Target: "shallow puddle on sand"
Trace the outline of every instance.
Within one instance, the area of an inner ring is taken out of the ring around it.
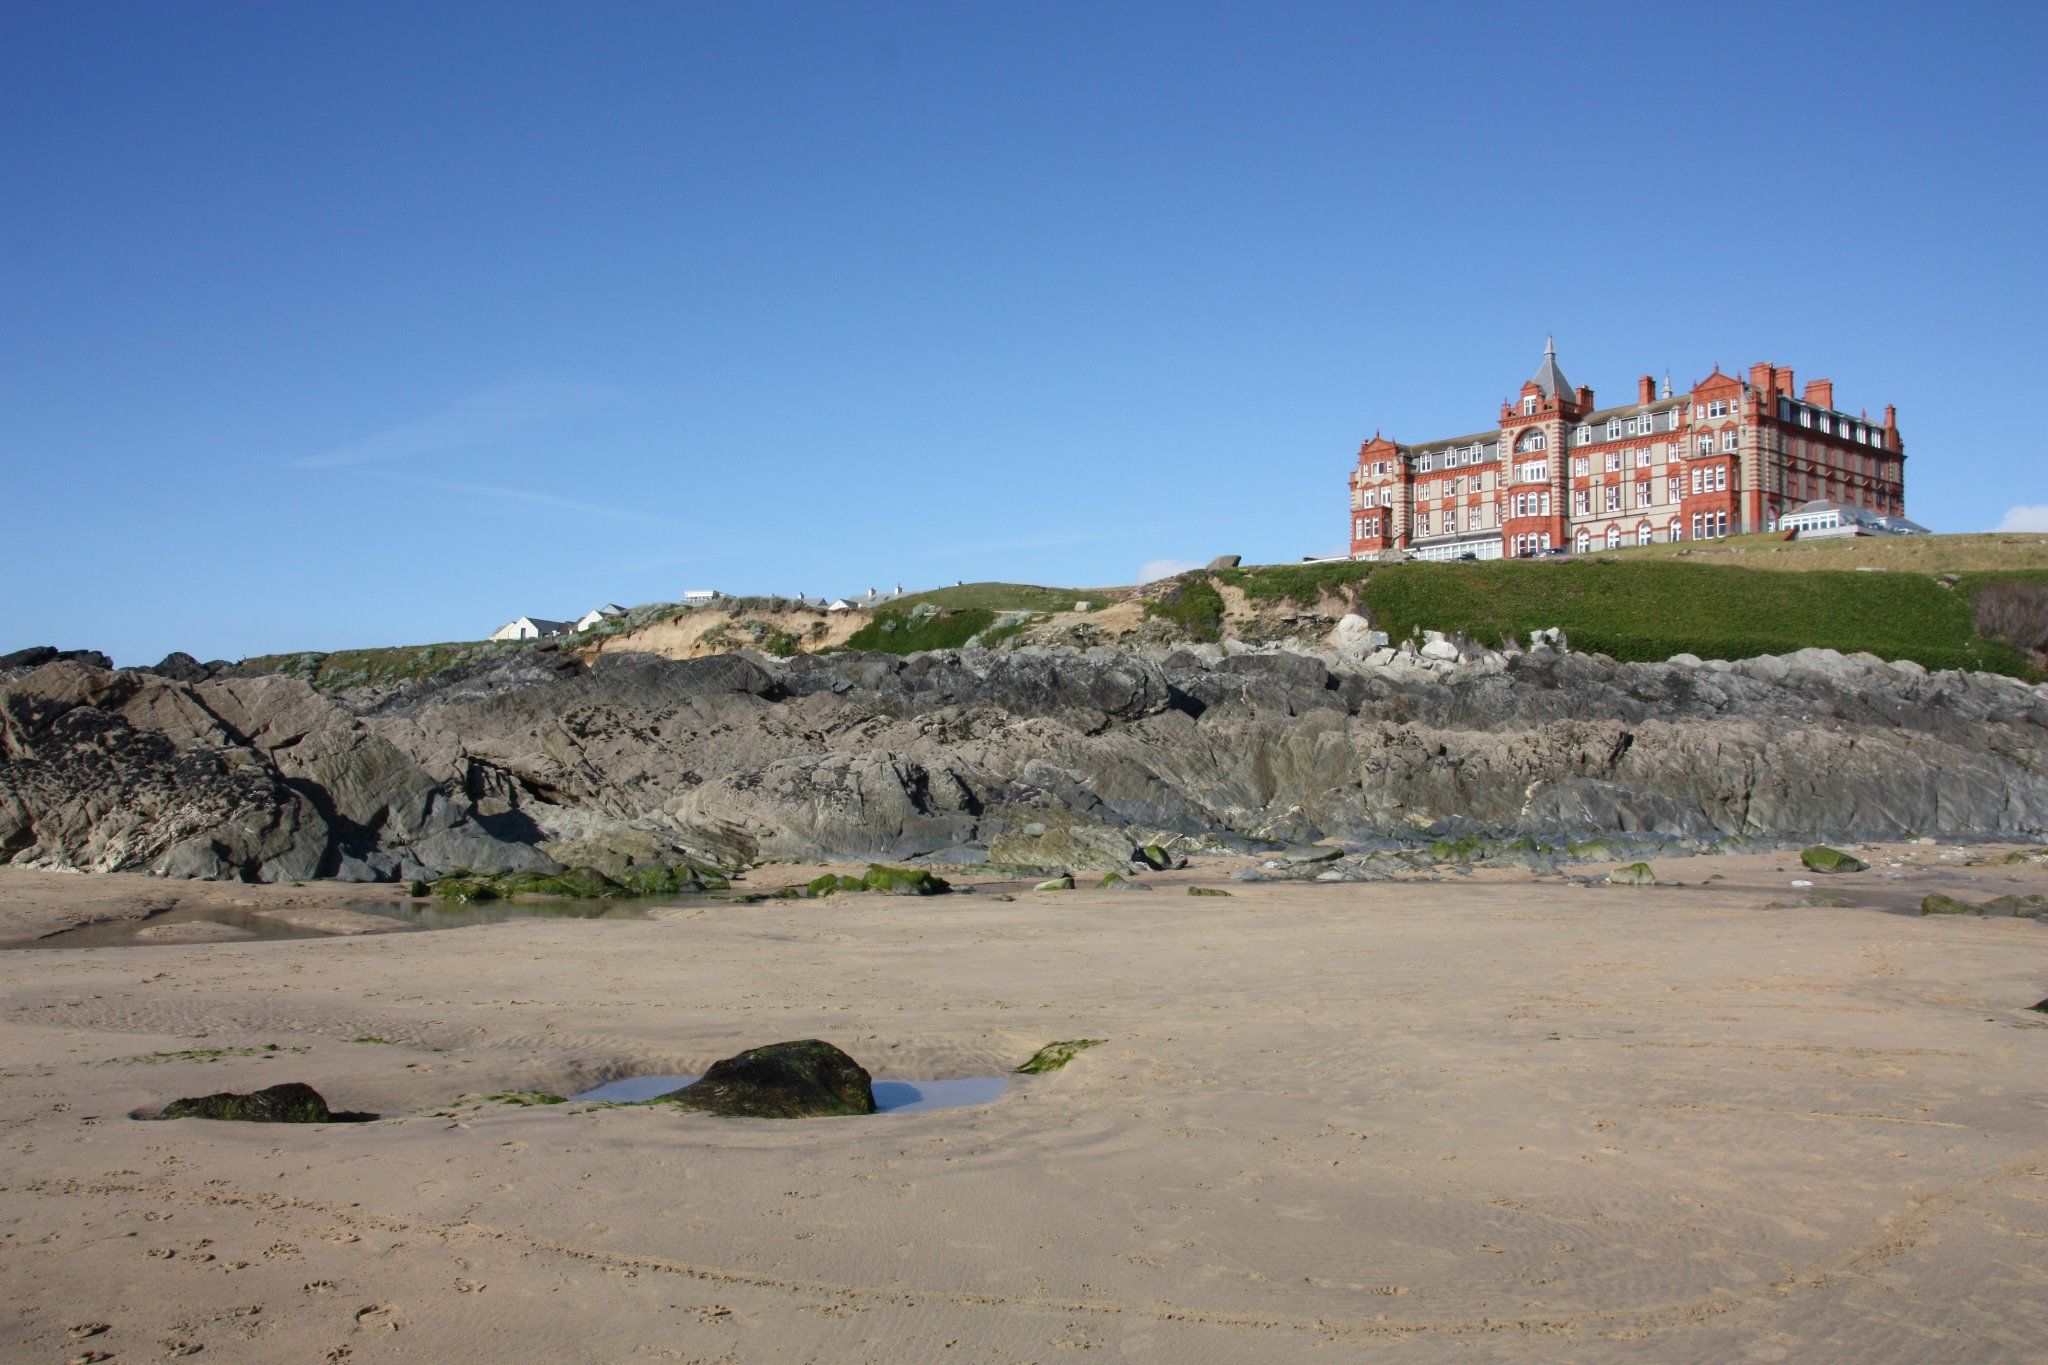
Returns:
[[[561,918],[585,920],[642,920],[655,908],[673,905],[716,903],[716,897],[690,896],[621,900],[528,900],[477,902],[367,900],[335,902],[334,907],[399,921],[406,928],[422,930],[456,929],[533,918]],[[168,909],[143,919],[86,925],[9,947],[40,949],[189,946],[194,943],[157,939],[140,931],[167,925],[194,922],[221,924],[243,932],[241,937],[212,941],[222,943],[330,938],[337,935],[292,924],[248,908],[210,906]]]
[[[872,1086],[879,1113],[889,1114],[981,1105],[993,1102],[1003,1094],[1009,1080],[1005,1075],[928,1081],[875,1081]],[[659,1075],[624,1078],[570,1097],[572,1101],[631,1103],[654,1099],[694,1082],[698,1077],[686,1075]]]

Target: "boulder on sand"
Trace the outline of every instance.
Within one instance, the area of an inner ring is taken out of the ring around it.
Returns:
[[[722,1116],[776,1118],[870,1114],[877,1112],[870,1074],[842,1050],[821,1040],[807,1039],[762,1046],[714,1063],[697,1082],[659,1098],[680,1106]]]
[[[1868,863],[1828,846],[1816,845],[1804,849],[1800,856],[1805,867],[1812,871],[1825,874],[1859,872],[1867,870]]]
[[[166,1106],[161,1115],[162,1119],[196,1118],[233,1121],[276,1123],[320,1123],[361,1116],[334,1114],[316,1090],[305,1083],[280,1083],[248,1094],[225,1092],[194,1098],[181,1098]]]
[[[1637,862],[1612,869],[1607,878],[1609,884],[1631,886],[1645,886],[1656,884],[1656,878],[1653,870],[1649,864],[1642,862]]]

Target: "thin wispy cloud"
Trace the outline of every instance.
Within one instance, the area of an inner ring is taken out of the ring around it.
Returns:
[[[614,396],[613,391],[592,383],[555,379],[531,379],[509,383],[496,389],[465,397],[426,417],[396,425],[336,448],[294,461],[301,468],[349,468],[416,459],[491,446],[521,433],[527,428],[597,404]]]
[[[509,487],[441,479],[390,470],[368,467],[347,470],[351,474],[400,484],[461,494],[465,496],[492,498],[647,525],[672,526],[677,524],[666,518],[635,509],[596,503],[549,493]]]

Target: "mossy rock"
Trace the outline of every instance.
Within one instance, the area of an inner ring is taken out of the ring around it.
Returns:
[[[531,1091],[513,1091],[496,1093],[485,1097],[486,1101],[506,1104],[522,1107],[551,1106],[566,1103],[566,1097],[549,1092]]]
[[[438,898],[464,902],[478,902],[495,901],[502,897],[498,889],[488,878],[452,876],[437,880],[432,887],[433,895]]]
[[[1155,870],[1171,870],[1174,866],[1174,857],[1158,843],[1150,843],[1137,850],[1139,860]]]
[[[708,889],[691,868],[685,865],[671,866],[651,865],[628,869],[619,885],[626,893],[641,896],[667,895],[699,892]]]
[[[950,890],[950,884],[927,870],[902,868],[873,864],[868,867],[862,881],[865,889],[884,894],[903,896],[927,896],[941,894]]]
[[[1080,1038],[1049,1043],[1035,1052],[1031,1058],[1015,1069],[1016,1074],[1038,1075],[1061,1070],[1080,1052],[1102,1044],[1108,1040]]]
[[[1801,860],[1806,868],[1817,873],[1828,874],[1861,872],[1868,869],[1867,863],[1851,855],[1827,846],[1817,845],[1802,850]]]
[[[623,888],[610,877],[592,867],[578,866],[554,874],[527,873],[507,873],[496,880],[496,887],[500,894],[506,896],[523,894],[572,899],[599,899],[617,897]]]
[[[2009,853],[2002,859],[1997,861],[2007,864],[2018,864],[2039,861],[2048,861],[2048,847],[2025,850],[2017,850]]]
[[[1612,869],[1606,878],[1610,884],[1629,886],[1644,886],[1655,885],[1657,881],[1654,871],[1648,863],[1636,862]]]
[[[1038,883],[1032,889],[1038,892],[1056,892],[1072,890],[1075,886],[1075,880],[1071,874],[1064,874]]]
[[[1926,895],[1921,904],[1920,911],[1921,915],[1980,915],[1984,912],[1977,907],[1955,898],[1939,893]]]
[[[1482,858],[1487,842],[1479,835],[1466,835],[1454,840],[1437,839],[1428,844],[1427,853],[1440,862],[1469,862]]]
[[[432,893],[432,888],[427,882],[420,880],[413,880],[408,887],[408,896],[415,899],[428,898]]]
[[[822,1040],[806,1039],[763,1046],[714,1063],[698,1081],[659,1099],[689,1109],[729,1117],[784,1118],[871,1114],[877,1111],[870,1074],[842,1050]]]
[[[1115,871],[1111,871],[1105,874],[1096,885],[1098,889],[1128,889],[1132,884],[1129,880]]]
[[[839,874],[825,873],[811,880],[806,887],[806,894],[814,898],[826,897],[840,892],[860,892],[868,889],[864,879]]]
[[[1232,893],[1221,888],[1205,887],[1188,887],[1188,895],[1202,897],[1229,897]]]
[[[246,1094],[225,1092],[194,1098],[181,1098],[166,1106],[160,1116],[164,1119],[198,1118],[213,1120],[270,1123],[322,1123],[332,1121],[335,1117],[322,1096],[311,1087],[302,1083],[284,1083]]]
[[[2037,894],[2002,895],[1985,902],[1982,908],[1985,913],[1991,915],[2009,915],[2028,918],[2048,918],[2048,896]]]

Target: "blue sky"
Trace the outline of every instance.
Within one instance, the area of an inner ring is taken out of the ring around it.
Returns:
[[[1945,532],[2048,519],[2048,470],[2035,429],[2048,387],[2048,108],[2035,83],[2048,34],[2040,5],[1676,7],[1089,4],[37,4],[0,4],[0,464],[7,494],[0,646],[103,647],[122,662],[475,637],[513,616],[673,598],[687,588],[822,593],[994,578],[1078,585],[1131,582],[1144,563],[1234,552],[1270,562],[1341,545],[1347,464],[1372,429],[1410,440],[1477,430],[1536,365],[1548,331],[1572,380],[1622,402],[1645,370],[1689,380],[1767,358],[1835,379],[1838,405],[1901,410],[1911,514]]]

